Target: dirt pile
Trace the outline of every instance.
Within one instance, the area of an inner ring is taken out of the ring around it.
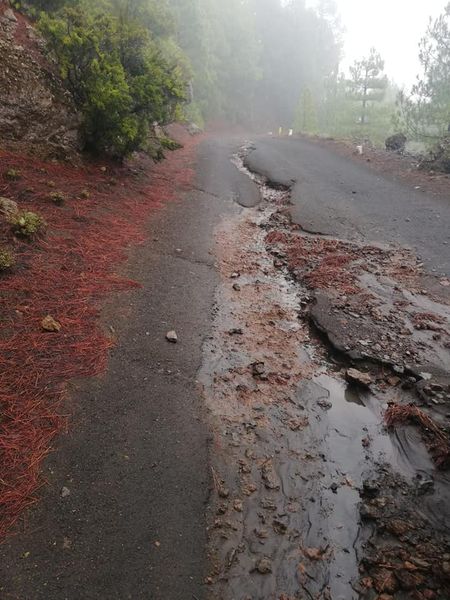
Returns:
[[[4,2],[0,1],[0,62],[2,66],[0,73],[0,144],[4,149],[29,152],[45,158],[70,159],[75,157],[79,149],[78,133],[79,119],[70,96],[63,86],[56,69],[44,56],[45,44],[28,20]]]

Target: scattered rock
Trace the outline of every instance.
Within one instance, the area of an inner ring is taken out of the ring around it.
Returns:
[[[320,560],[322,560],[327,552],[327,548],[324,549],[320,548],[304,548],[303,551],[304,555],[311,560],[315,561]]]
[[[229,490],[222,484],[221,484],[218,486],[218,490],[217,490],[219,497],[224,498],[228,498],[230,494]]]
[[[317,401],[317,403],[318,405],[325,410],[329,410],[332,408],[333,404],[329,400],[323,399],[321,399]]]
[[[59,332],[62,328],[61,324],[57,321],[56,321],[52,316],[48,315],[42,319],[41,323],[42,329],[48,332]]]
[[[5,197],[0,197],[0,213],[6,216],[7,218],[19,212],[18,204],[15,201]]]
[[[264,362],[255,362],[250,365],[251,367],[253,377],[264,381],[268,379],[268,375],[267,375]]]
[[[235,283],[234,285],[233,283],[233,290],[237,291],[241,291],[241,286],[239,284]]]
[[[261,574],[268,574],[272,573],[272,563],[270,558],[266,557],[261,557],[257,562],[255,568],[256,571]]]
[[[386,150],[400,153],[402,154],[404,152],[407,140],[406,136],[402,133],[397,133],[387,138],[385,142]]]
[[[363,483],[363,494],[368,497],[373,498],[377,496],[379,494],[380,490],[380,486],[378,482],[373,480],[365,480]]]
[[[228,331],[230,332],[227,332],[231,335],[243,335],[243,331],[242,328],[234,328]]]
[[[270,490],[280,490],[280,485],[277,480],[272,464],[269,461],[262,466],[261,472],[265,487]]]
[[[17,22],[17,18],[11,8],[7,8],[3,13],[5,18],[12,22]]]
[[[346,371],[346,377],[348,381],[359,384],[365,387],[369,387],[373,382],[373,378],[369,373],[365,373],[353,368],[351,368]]]
[[[178,338],[177,334],[174,330],[167,332],[166,337],[167,341],[171,342],[172,343],[176,343],[178,342]]]
[[[277,509],[277,505],[276,504],[272,499],[268,498],[263,498],[260,503],[262,508],[263,508],[267,510],[275,511]]]
[[[71,494],[70,489],[64,486],[65,487],[62,487],[60,494],[62,498],[66,498],[67,497]]]

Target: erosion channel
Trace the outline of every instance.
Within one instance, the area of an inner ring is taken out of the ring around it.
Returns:
[[[262,202],[222,221],[216,232],[216,257],[221,278],[216,294],[213,335],[205,342],[200,381],[213,433],[211,452],[213,485],[209,518],[211,572],[208,580],[214,596],[223,600],[403,598],[449,598],[450,547],[448,543],[450,502],[447,435],[448,417],[445,407],[448,398],[449,333],[444,328],[450,314],[447,283],[437,281],[423,290],[426,275],[417,259],[404,249],[348,241],[306,232],[289,218],[290,189],[249,171],[244,162],[252,147],[248,142],[231,161],[259,185]]]

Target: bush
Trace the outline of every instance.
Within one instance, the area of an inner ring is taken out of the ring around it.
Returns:
[[[11,181],[17,181],[21,179],[21,173],[19,170],[11,168],[12,169],[7,170],[5,174],[5,178]]]
[[[0,272],[9,270],[10,269],[15,265],[15,258],[13,254],[9,250],[2,248],[0,248]]]
[[[165,123],[170,121],[175,113],[177,104],[183,100],[185,85],[179,68],[166,59],[157,42],[137,20],[132,20],[109,4],[92,5],[82,2],[74,7],[65,7],[55,15],[43,14],[38,25],[48,41],[48,46],[59,62],[61,74],[84,117],[83,131],[86,148],[98,153],[107,153],[121,158],[143,147],[148,135],[149,124],[154,122]]]
[[[11,228],[14,234],[20,237],[31,238],[41,233],[45,226],[45,222],[41,216],[30,211],[22,211],[10,217]]]
[[[59,206],[61,206],[66,201],[66,197],[64,193],[60,191],[57,191],[50,193],[49,198],[53,203]]]
[[[165,149],[172,151],[174,151],[183,147],[182,144],[181,144],[170,138],[167,137],[163,137],[159,139],[161,146]]]

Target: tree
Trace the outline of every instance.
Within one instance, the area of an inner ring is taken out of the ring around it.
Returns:
[[[143,13],[133,13],[126,1],[91,6],[83,1],[72,7],[64,8],[53,15],[42,14],[39,25],[48,41],[48,47],[58,61],[61,74],[83,116],[82,130],[87,148],[97,152],[107,152],[119,158],[145,146],[150,124],[155,121],[166,123],[172,119],[178,104],[184,100],[185,85],[180,67],[165,57],[157,38],[141,23]],[[131,8],[136,11],[135,3]]]
[[[450,2],[444,12],[438,19],[430,23],[426,35],[421,41],[419,57],[424,70],[424,78],[417,83],[413,90],[413,95],[417,96],[422,104],[422,112],[429,124],[438,128],[440,132],[450,131]]]
[[[417,140],[434,142],[443,136],[449,134],[450,122],[450,4],[448,4],[443,14],[435,20],[430,20],[426,33],[419,45],[419,58],[423,68],[423,72],[409,94],[403,90],[398,95],[397,102],[398,110],[395,119],[396,128],[403,130]]]
[[[297,108],[294,123],[294,129],[296,132],[311,133],[317,133],[318,129],[318,116],[316,102],[314,96],[309,88],[305,88],[302,93]]]
[[[361,109],[360,122],[363,127],[366,123],[368,110],[369,105],[383,100],[388,83],[387,77],[383,75],[384,67],[384,62],[379,53],[373,47],[368,56],[359,61],[355,61],[350,68],[351,78],[348,82],[349,97],[361,104]]]

